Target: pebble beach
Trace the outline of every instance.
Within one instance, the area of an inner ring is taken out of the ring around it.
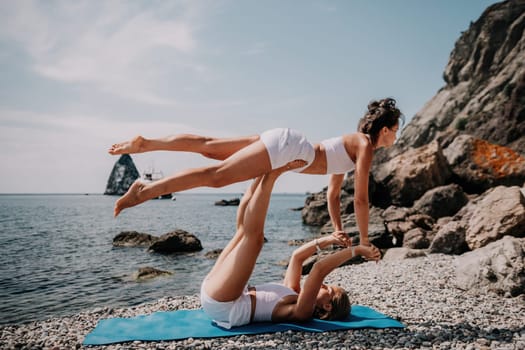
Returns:
[[[393,262],[380,261],[341,267],[328,276],[326,282],[342,286],[347,290],[353,303],[369,306],[406,324],[406,329],[365,329],[319,333],[297,332],[290,331],[278,333],[210,339],[192,339],[158,342],[133,342],[103,346],[82,346],[83,339],[96,325],[100,319],[115,317],[128,317],[160,311],[200,308],[199,295],[179,297],[165,297],[155,302],[127,308],[97,308],[69,316],[18,325],[5,325],[0,327],[0,349],[9,349],[209,349],[386,349],[525,349],[525,295],[509,298],[479,290],[471,291],[462,291],[454,287],[456,256],[433,254],[428,256]]]

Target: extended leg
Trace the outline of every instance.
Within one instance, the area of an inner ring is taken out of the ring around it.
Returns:
[[[169,151],[177,151],[198,153],[211,159],[224,160],[236,152],[258,140],[260,136],[256,135],[234,138],[217,138],[188,134],[179,134],[156,139],[148,139],[141,136],[137,136],[133,139],[112,145],[108,151],[111,155],[140,153],[160,150]]]
[[[164,179],[147,184],[137,182],[132,185],[126,194],[117,201],[114,210],[114,215],[117,216],[121,210],[134,206],[150,199],[156,198],[162,194],[178,192],[197,187],[220,187],[254,178],[271,171],[271,165],[268,153],[264,144],[260,141],[257,141],[241,149],[225,160],[215,165],[206,167],[186,170]]]
[[[236,232],[234,236],[227,245],[222,251],[220,255],[216,261],[215,266],[220,266],[225,257],[227,256],[240,241],[244,234],[243,226],[244,216],[246,208],[254,193],[256,189],[259,185],[263,177],[262,175],[254,180],[250,187],[244,194],[237,210],[237,219]]]
[[[248,202],[244,214],[244,220],[240,224],[236,234],[228,246],[221,254],[215,265],[207,277],[206,292],[209,296],[218,301],[230,301],[235,299],[240,296],[252,273],[257,259],[264,242],[264,225],[273,186],[278,176],[287,170],[297,168],[304,166],[305,162],[297,160],[290,163],[263,176],[262,179],[256,188],[252,197]]]

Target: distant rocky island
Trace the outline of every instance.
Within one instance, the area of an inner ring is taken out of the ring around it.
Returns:
[[[124,153],[117,161],[114,166],[109,177],[106,188],[103,195],[121,195],[125,194],[133,182],[140,177],[139,173],[130,155]]]

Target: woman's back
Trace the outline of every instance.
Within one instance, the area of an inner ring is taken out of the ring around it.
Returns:
[[[314,161],[301,173],[322,175],[329,174],[344,174],[354,168],[360,149],[368,147],[372,148],[369,137],[362,133],[358,132],[324,140],[314,145],[315,155]]]

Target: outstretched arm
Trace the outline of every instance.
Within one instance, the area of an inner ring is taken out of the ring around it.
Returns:
[[[368,191],[369,179],[369,175],[372,161],[373,151],[372,147],[362,147],[358,152],[356,162],[356,166],[354,174],[354,185],[355,189],[354,196],[354,210],[358,228],[360,233],[360,244],[365,245],[369,245],[368,231],[369,215],[369,196]]]
[[[341,221],[340,208],[341,186],[344,178],[344,174],[335,174],[330,176],[330,179],[327,192],[327,198],[328,210],[334,230],[334,232],[343,231],[343,227]]]
[[[313,314],[318,293],[325,278],[329,273],[342,264],[356,255],[360,255],[364,257],[368,260],[379,260],[381,256],[379,250],[375,247],[371,247],[360,245],[358,246],[345,248],[327,256],[315,263],[312,269],[306,279],[303,288],[299,294],[297,302],[294,312],[294,319],[301,320],[307,320],[311,318]]]
[[[288,265],[283,284],[299,293],[301,289],[300,287],[300,283],[302,272],[302,266],[305,260],[312,256],[317,251],[317,246],[321,249],[323,249],[330,245],[335,244],[345,246],[350,245],[351,241],[341,232],[338,232],[331,235],[325,236],[311,241],[304,244],[293,252]]]

